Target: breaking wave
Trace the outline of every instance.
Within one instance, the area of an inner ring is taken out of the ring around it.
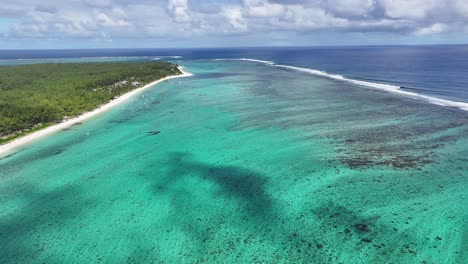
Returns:
[[[408,91],[402,90],[400,86],[379,83],[359,80],[352,79],[336,74],[331,74],[324,71],[313,69],[308,68],[285,65],[277,64],[275,62],[271,61],[262,60],[246,58],[242,58],[238,59],[215,59],[218,60],[229,60],[246,61],[265,64],[271,66],[289,69],[314,75],[332,79],[340,81],[347,82],[376,89],[384,90],[390,92],[399,94],[415,99],[423,100],[436,105],[458,108],[465,111],[468,111],[468,103],[462,102],[453,101]]]

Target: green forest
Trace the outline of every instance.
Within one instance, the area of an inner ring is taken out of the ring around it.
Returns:
[[[11,66],[0,66],[0,143],[4,142],[36,129],[61,121],[66,117],[72,117],[91,110],[131,90],[167,76],[181,74],[176,64],[164,62],[120,62],[116,63],[66,63]]]

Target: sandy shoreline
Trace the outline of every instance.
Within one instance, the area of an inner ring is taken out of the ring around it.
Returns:
[[[159,80],[150,83],[140,88],[130,91],[90,112],[84,113],[78,116],[57,124],[48,127],[24,136],[19,138],[0,146],[0,156],[19,147],[26,144],[36,140],[42,137],[59,131],[63,129],[84,121],[88,119],[98,115],[108,110],[109,109],[118,105],[144,90],[157,84],[170,79],[186,77],[192,76],[192,74],[184,71],[180,66],[179,69],[182,73],[181,75],[177,75],[169,76]]]

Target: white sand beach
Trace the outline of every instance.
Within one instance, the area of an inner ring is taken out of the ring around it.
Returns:
[[[4,144],[0,146],[0,155],[5,154],[21,146],[36,140],[47,135],[54,133],[78,123],[79,123],[96,116],[120,104],[144,90],[157,84],[170,79],[186,77],[192,76],[192,74],[184,71],[182,66],[178,69],[183,73],[180,75],[169,76],[153,82],[124,94],[120,97],[116,98],[94,110],[93,111],[84,113],[76,117],[72,118],[60,123],[47,127],[43,129],[24,136]]]

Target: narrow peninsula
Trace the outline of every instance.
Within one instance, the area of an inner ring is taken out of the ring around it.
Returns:
[[[0,144],[4,144],[13,140],[31,133],[45,128],[55,124],[63,124],[75,120],[88,118],[97,113],[99,109],[104,110],[119,102],[124,100],[140,90],[158,82],[169,78],[186,76],[175,63],[163,62],[126,62],[106,63],[75,63],[39,64],[15,66],[4,66],[0,67],[0,126]]]

